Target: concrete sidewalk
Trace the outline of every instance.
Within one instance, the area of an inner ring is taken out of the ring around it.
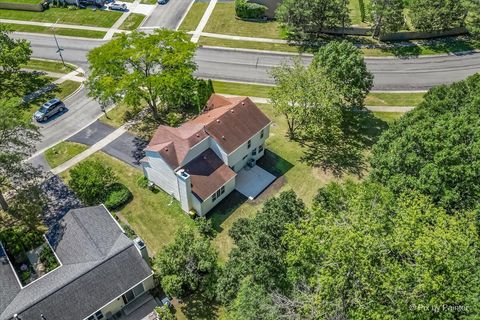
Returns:
[[[243,41],[256,42],[270,43],[281,44],[288,44],[287,40],[278,39],[266,38],[246,37],[242,36],[237,36],[221,34],[212,33],[204,32],[200,32],[199,36],[203,36],[207,37],[214,38],[229,40]],[[194,32],[187,32],[190,34],[194,34]]]
[[[5,19],[0,19],[0,23],[8,23],[12,24],[29,25],[36,26],[51,27],[55,24],[55,28],[60,28],[77,29],[81,30],[100,31],[107,32],[111,29],[109,28],[100,27],[86,26],[79,25],[61,24],[56,24],[48,22],[49,23],[30,21],[15,20]]]
[[[412,106],[365,106],[366,109],[373,112],[384,112],[401,113],[405,113],[410,111],[414,109],[416,107]],[[267,98],[254,97],[250,97],[251,100],[256,103],[266,104],[271,103],[271,100]],[[220,93],[219,94],[224,96],[227,97],[236,97],[237,95],[224,94]]]
[[[197,44],[199,40],[202,32],[203,32],[203,30],[207,24],[210,17],[216,5],[218,0],[210,0],[210,2],[202,18],[192,36],[191,41]]]

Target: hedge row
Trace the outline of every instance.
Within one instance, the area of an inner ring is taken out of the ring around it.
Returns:
[[[45,8],[43,4],[39,3],[37,4],[17,3],[4,2],[0,2],[0,9],[14,10],[29,11],[40,12],[44,11]]]
[[[264,18],[267,8],[266,6],[254,3],[251,3],[246,0],[235,0],[235,9],[237,17],[245,19],[260,19]]]

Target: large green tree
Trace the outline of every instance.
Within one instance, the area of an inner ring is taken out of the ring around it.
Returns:
[[[314,67],[318,70],[322,70],[327,79],[333,83],[336,87],[336,91],[340,93],[345,106],[355,108],[359,108],[363,107],[365,98],[373,86],[373,75],[368,70],[361,50],[354,46],[351,42],[345,40],[343,41],[333,41],[322,47],[315,54],[313,62]]]
[[[177,297],[183,299],[188,297],[193,294],[200,296],[207,301],[211,301],[215,296],[215,291],[218,272],[217,258],[218,254],[211,244],[208,238],[201,235],[195,230],[191,228],[185,228],[176,233],[174,241],[163,249],[154,260],[154,268],[156,275],[160,280],[162,287],[168,295]]]
[[[310,288],[309,299],[303,300],[296,312],[305,313],[302,319],[474,319],[480,312],[480,251],[476,215],[472,213],[460,213],[453,217],[443,209],[432,205],[428,198],[414,192],[399,196],[378,185],[366,183],[357,185],[349,183],[345,186],[328,186],[321,190],[321,195],[316,199],[314,209],[301,223],[291,224],[283,240],[288,245],[287,262],[289,280],[295,283],[303,284]],[[315,318],[310,316],[312,309],[316,314]]]
[[[289,38],[294,41],[298,41],[307,44],[311,43],[316,44],[323,29],[327,28],[346,27],[350,25],[348,1],[342,0],[312,0],[306,1],[288,0],[284,0],[278,8],[276,12],[276,17],[287,29]]]
[[[479,38],[480,34],[480,0],[464,0],[464,6],[467,8],[468,12],[465,21],[466,26],[470,33]]]
[[[217,296],[220,301],[226,304],[231,302],[236,296],[244,280],[249,277],[248,282],[253,282],[261,287],[255,288],[263,291],[276,288],[285,289],[289,286],[286,280],[286,270],[283,262],[286,252],[285,247],[280,240],[284,234],[286,225],[297,221],[305,215],[305,206],[302,200],[298,198],[293,191],[284,191],[279,196],[267,200],[262,208],[255,217],[250,219],[242,218],[235,222],[229,233],[234,241],[235,245],[223,270],[218,285]],[[235,303],[241,304],[248,303],[242,298]]]
[[[405,5],[405,0],[371,0],[369,10],[374,26],[374,36],[377,36],[382,33],[395,32],[400,31],[405,25],[404,9]]]
[[[415,29],[423,31],[447,30],[453,28],[459,27],[464,25],[464,20],[467,14],[467,9],[465,6],[463,1],[457,0],[411,0],[410,5],[410,18]]]
[[[411,189],[415,189],[428,196],[436,203],[450,211],[461,209],[470,209],[476,207],[480,202],[480,140],[478,136],[480,129],[480,75],[476,74],[463,81],[449,85],[438,86],[427,93],[424,100],[419,106],[396,122],[381,136],[378,142],[374,147],[371,162],[372,170],[371,177],[377,181],[388,186],[397,193]]]
[[[13,192],[28,188],[34,185],[36,180],[41,178],[40,172],[25,160],[35,151],[35,146],[40,136],[37,127],[32,124],[30,120],[22,117],[18,108],[19,100],[0,100],[0,205],[3,210],[8,211],[8,205],[3,193],[8,191]]]
[[[136,31],[129,34],[122,34],[111,41],[89,52],[88,57],[91,71],[87,83],[90,95],[95,98],[103,105],[122,102],[133,108],[146,105],[151,117],[157,125],[166,122],[170,112],[180,111],[187,107],[196,107],[196,101],[195,92],[197,83],[193,76],[196,66],[193,60],[195,53],[195,46],[185,33],[161,29],[157,29],[151,35]]]

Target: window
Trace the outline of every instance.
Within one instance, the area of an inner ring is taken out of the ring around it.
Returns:
[[[215,202],[221,195],[225,193],[225,186],[223,186],[219,189],[214,193],[213,192],[212,198],[212,202]]]
[[[221,189],[217,190],[216,194],[217,198],[219,198],[221,194],[221,190],[219,190]]]
[[[215,202],[217,197],[215,192],[214,194],[213,192],[212,198],[212,202]]]
[[[264,148],[262,144],[261,146],[258,147],[258,152],[261,153],[262,152]]]
[[[264,136],[264,131],[262,128],[260,135],[261,140]]]
[[[255,148],[252,152],[252,156],[255,156],[257,153],[257,149]]]
[[[241,159],[244,160],[248,157],[248,154],[246,155]]]
[[[87,320],[100,320],[104,318],[104,316],[101,310],[100,310],[95,313],[95,314],[88,317]]]
[[[221,190],[221,194],[224,194],[225,192],[225,186],[222,186],[220,190]]]
[[[248,140],[247,146],[248,150],[251,146],[251,140]]]

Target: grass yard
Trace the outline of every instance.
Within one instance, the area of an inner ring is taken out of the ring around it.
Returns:
[[[251,37],[282,39],[282,32],[278,23],[274,21],[264,22],[249,22],[241,20],[235,18],[235,10],[233,2],[224,3],[218,2],[203,32],[242,36]]]
[[[215,93],[225,94],[229,94],[241,96],[260,97],[265,98],[269,98],[269,93],[273,86],[259,85],[242,83],[228,82],[216,81],[212,81]]]
[[[105,36],[106,32],[89,30],[85,30],[62,28],[56,28],[55,33],[56,35],[77,37],[90,38],[101,39]],[[30,25],[12,24],[5,24],[11,31],[33,33],[52,34],[52,28],[48,27]]]
[[[64,99],[76,91],[81,85],[81,83],[79,82],[74,81],[70,80],[65,80],[65,81],[59,84],[58,87],[60,91],[55,95],[61,99]]]
[[[145,17],[145,15],[135,13],[131,13],[124,22],[123,22],[119,28],[119,29],[124,30],[133,30],[137,29],[144,19]]]
[[[195,2],[192,6],[179,28],[180,31],[184,31],[186,32],[195,30],[204,14],[207,8],[209,3],[207,2]]]
[[[415,92],[411,93],[381,93],[373,92],[368,95],[365,101],[365,104],[371,106],[416,106],[420,104],[423,100],[425,93],[419,93]]]
[[[42,12],[35,12],[0,9],[0,19],[6,19],[41,22],[48,22],[55,23],[58,19],[58,23],[91,26],[110,28],[115,22],[123,14],[120,12],[115,12],[104,10],[81,9],[77,10],[70,10],[66,8],[51,8]]]
[[[403,116],[403,113],[389,112],[374,112],[373,114],[378,118],[386,122],[387,123],[391,123],[396,120],[397,120]]]
[[[34,59],[30,59],[29,61],[24,67],[28,69],[40,71],[43,71],[59,73],[64,73],[66,74],[77,69],[77,67],[71,64],[66,63],[65,67],[61,62],[57,61],[49,60]]]
[[[44,155],[47,162],[52,169],[64,163],[87,149],[88,149],[88,146],[78,143],[67,141],[63,141],[52,147],[46,151],[45,151]]]
[[[98,152],[87,158],[98,160],[111,167],[121,183],[127,186],[133,195],[133,200],[119,211],[119,215],[129,223],[138,235],[142,237],[146,242],[148,246],[150,255],[154,256],[158,251],[172,240],[176,231],[182,227],[186,227],[193,226],[193,220],[183,213],[177,201],[172,201],[172,197],[160,190],[152,191],[139,187],[137,183],[138,179],[143,176],[142,172],[102,152]],[[69,179],[69,170],[61,174],[61,178],[67,183]]]
[[[198,43],[201,46],[214,46],[232,48],[250,49],[257,50],[276,51],[283,52],[287,52],[298,53],[301,48],[287,44],[281,43],[272,43],[258,42],[239,40],[222,39],[210,37],[201,36]]]
[[[0,3],[13,3],[30,4],[38,4],[44,1],[42,0],[0,0]]]
[[[157,4],[157,0],[141,0],[140,3],[145,4]],[[131,2],[133,2],[132,0]]]
[[[111,126],[117,128],[121,126],[125,123],[124,119],[125,113],[129,108],[125,105],[121,104],[108,111],[107,110],[107,114],[108,118],[104,115],[99,119],[101,122]]]

